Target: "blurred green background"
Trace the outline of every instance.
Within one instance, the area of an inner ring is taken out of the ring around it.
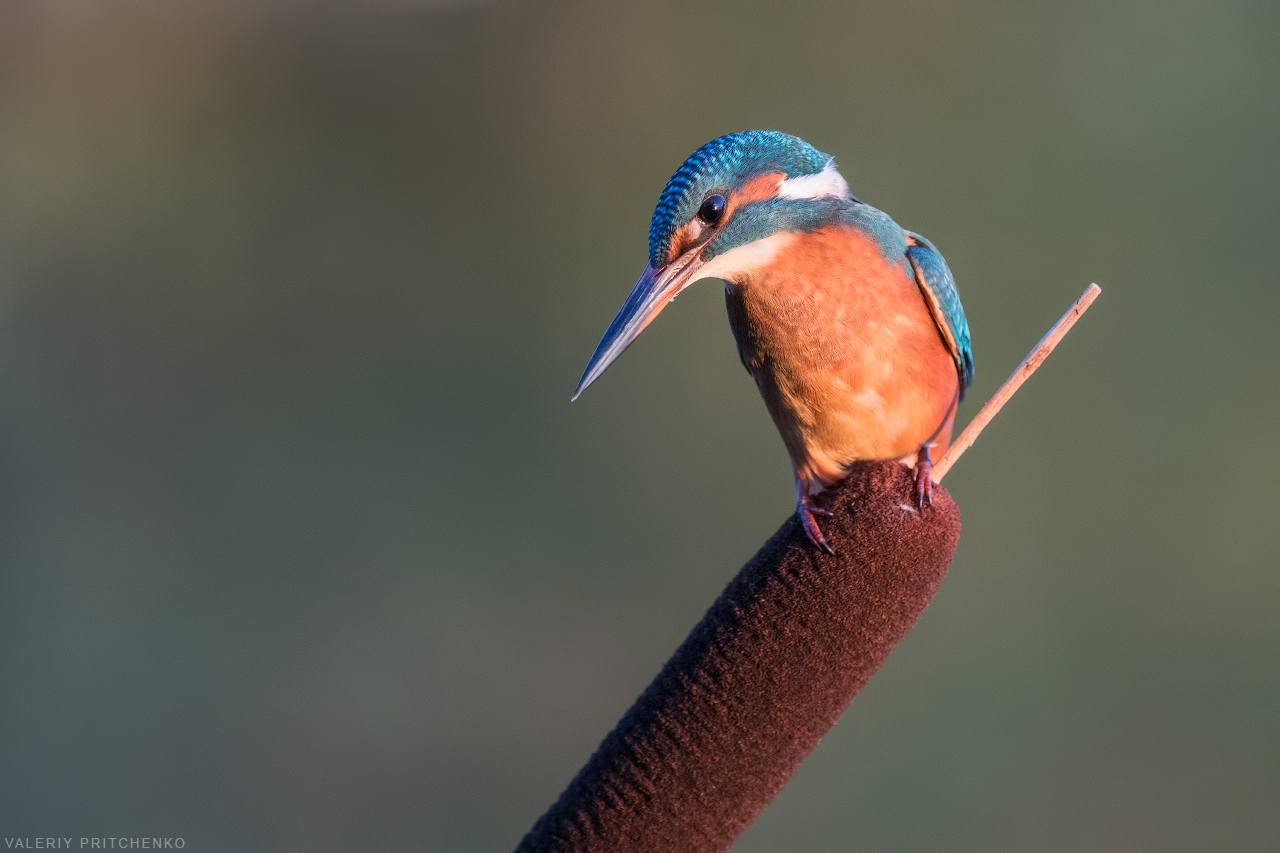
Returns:
[[[575,405],[568,397],[595,344],[645,262],[647,219],[667,177],[698,144],[730,130],[782,128],[835,155],[856,194],[938,243],[956,273],[974,335],[978,378],[960,419],[972,414],[1089,281],[1103,285],[1102,299],[946,480],[966,521],[957,557],[932,607],[736,850],[1280,850],[1280,492],[1275,209],[1280,190],[1280,7],[1273,3],[573,3],[5,0],[0,22],[0,835],[182,835],[189,850],[509,850],[547,807],[737,569],[792,510],[786,453],[736,356],[717,285],[693,288]]]

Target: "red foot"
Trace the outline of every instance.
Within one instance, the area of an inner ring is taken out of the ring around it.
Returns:
[[[834,550],[830,546],[821,532],[814,517],[816,515],[829,515],[828,511],[812,504],[812,499],[809,493],[809,484],[807,480],[797,479],[797,511],[806,534],[811,542],[829,554],[834,554]]]
[[[915,498],[918,508],[921,512],[926,505],[932,506],[932,486],[931,473],[932,467],[929,446],[926,444],[921,446],[918,452],[916,464],[913,470],[915,477]]]

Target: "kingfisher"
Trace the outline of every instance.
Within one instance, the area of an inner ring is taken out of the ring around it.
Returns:
[[[954,278],[942,255],[925,237],[901,228],[886,214],[854,196],[832,158],[797,137],[777,131],[748,131],[721,136],[696,149],[670,178],[660,196],[648,232],[648,264],[601,339],[573,394],[575,401],[684,288],[706,278],[724,282],[729,321],[743,365],[755,381],[790,456],[796,483],[796,511],[811,542],[831,553],[814,516],[825,514],[813,497],[846,475],[854,462],[894,459],[913,469],[917,511],[932,503],[931,452],[949,445],[957,408],[974,375],[970,334]]]

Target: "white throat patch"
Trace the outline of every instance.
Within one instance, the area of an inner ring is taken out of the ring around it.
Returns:
[[[697,278],[718,278],[726,281],[737,282],[753,274],[760,269],[773,263],[779,251],[783,249],[795,239],[794,233],[784,231],[775,233],[767,237],[739,246],[712,259],[697,271]]]
[[[822,171],[816,174],[784,179],[779,185],[778,196],[783,198],[800,199],[810,199],[831,196],[846,198],[853,198],[847,183],[837,170],[833,158],[827,162]]]

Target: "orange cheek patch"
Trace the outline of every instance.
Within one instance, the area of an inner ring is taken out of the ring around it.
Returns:
[[[739,190],[731,195],[727,201],[725,218],[731,217],[736,209],[746,204],[771,198],[777,195],[779,185],[786,176],[782,173],[770,173],[755,177],[749,181]]]

